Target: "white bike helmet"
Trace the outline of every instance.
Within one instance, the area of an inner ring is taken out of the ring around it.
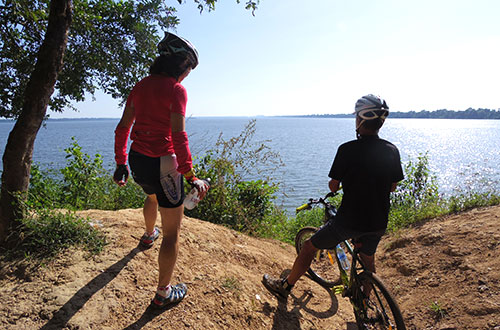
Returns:
[[[190,42],[183,38],[173,34],[169,32],[165,32],[165,35],[162,41],[158,44],[158,51],[160,55],[176,55],[186,57],[191,63],[191,68],[194,69],[198,64],[198,53],[195,47]]]
[[[378,96],[371,94],[369,94],[364,96],[357,100],[355,107],[355,114],[364,120],[371,120],[379,118],[383,120],[389,115],[388,106],[385,100]]]
[[[358,116],[361,120],[357,121],[356,130],[358,139],[360,137],[358,129],[366,122],[378,119],[380,121],[376,125],[376,127],[380,128],[389,114],[389,108],[385,100],[378,96],[372,94],[368,94],[360,98],[356,103],[355,108],[355,113],[357,118]]]

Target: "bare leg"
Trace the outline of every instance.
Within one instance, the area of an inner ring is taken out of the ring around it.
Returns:
[[[145,220],[146,232],[149,233],[153,232],[155,224],[157,219],[158,209],[158,204],[155,193],[147,196],[145,201],[144,204],[143,211],[143,215]]]
[[[160,212],[162,223],[162,229],[163,237],[159,253],[159,282],[158,286],[165,286],[169,284],[171,280],[178,253],[180,228],[184,209],[183,205],[176,208],[164,208],[160,207]]]
[[[296,258],[291,271],[287,278],[287,280],[290,285],[294,285],[302,275],[304,275],[310,266],[313,259],[318,250],[318,249],[314,247],[310,240],[307,240],[303,245],[297,258]]]
[[[365,266],[370,272],[375,273],[375,259],[374,255],[369,256],[361,252],[359,254],[362,261]]]
[[[369,256],[361,252],[360,251],[359,255],[363,263],[369,272],[375,273],[375,259],[374,255]],[[363,283],[363,292],[366,297],[370,297],[371,292],[372,288],[371,284],[367,283]]]

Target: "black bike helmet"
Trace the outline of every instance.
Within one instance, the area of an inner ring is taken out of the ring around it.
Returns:
[[[362,97],[356,102],[355,109],[355,114],[364,120],[373,120],[379,118],[384,121],[389,114],[389,108],[385,100],[378,96],[371,94],[369,94]]]
[[[158,44],[158,51],[160,55],[174,55],[186,57],[191,63],[191,68],[195,69],[198,64],[198,53],[195,47],[190,42],[183,38],[173,34],[169,32],[165,32],[165,35],[162,41]]]

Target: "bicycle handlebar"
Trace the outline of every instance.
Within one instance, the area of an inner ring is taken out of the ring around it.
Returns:
[[[297,213],[303,210],[311,208],[311,206],[307,203],[305,204],[304,204],[296,208],[296,213]]]
[[[337,192],[330,192],[326,194],[324,198],[310,199],[309,198],[309,202],[300,206],[296,208],[296,213],[298,213],[306,209],[311,209],[312,207],[312,205],[321,204],[326,205],[330,203],[327,200],[327,198],[336,196],[337,194]]]

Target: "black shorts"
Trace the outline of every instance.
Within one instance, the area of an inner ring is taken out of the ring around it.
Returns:
[[[311,242],[313,246],[319,249],[331,249],[335,248],[337,244],[347,239],[355,239],[355,241],[361,243],[360,251],[369,256],[374,255],[381,238],[385,232],[386,229],[372,232],[360,232],[345,227],[339,224],[339,221],[334,221],[337,219],[332,219],[321,227],[311,238]]]
[[[130,150],[129,155],[129,163],[132,175],[136,183],[140,185],[145,193],[149,195],[155,194],[157,198],[160,207],[169,208],[176,208],[182,204],[185,196],[184,190],[183,179],[182,175],[177,170],[177,163],[175,155],[169,155],[155,158],[147,156],[135,151]]]

